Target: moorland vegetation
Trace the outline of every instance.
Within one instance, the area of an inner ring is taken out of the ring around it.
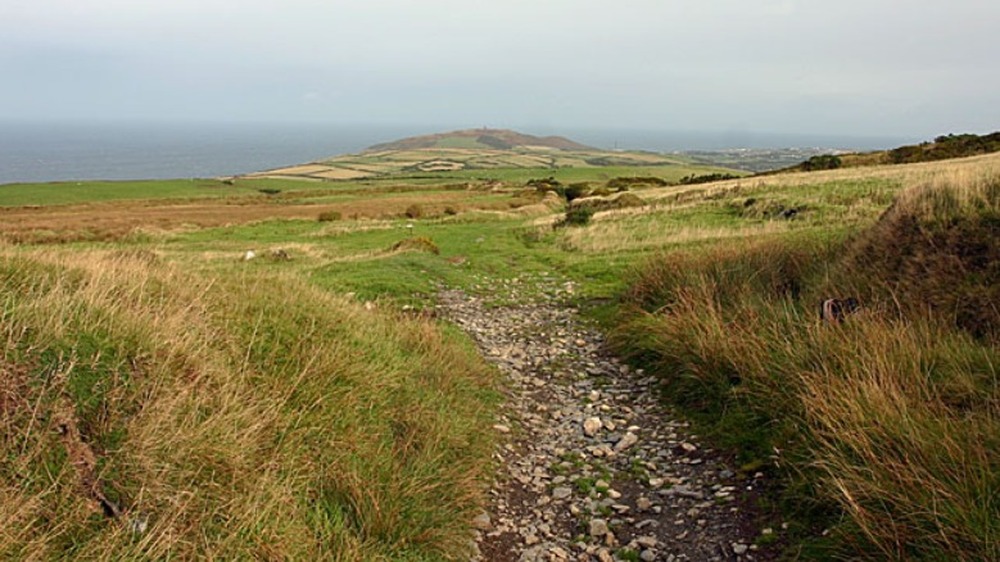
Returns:
[[[0,495],[0,558],[190,558],[459,559],[467,555],[470,523],[482,502],[502,384],[457,331],[433,317],[434,295],[444,286],[491,300],[491,283],[538,278],[575,281],[573,302],[609,331],[618,352],[660,378],[663,396],[735,455],[741,472],[766,472],[778,485],[762,507],[784,523],[773,535],[791,557],[948,560],[1000,559],[1000,398],[997,383],[1000,335],[1000,156],[989,154],[954,160],[684,182],[680,178],[731,172],[688,164],[630,167],[496,168],[479,180],[468,171],[339,182],[243,178],[229,181],[0,186],[0,375]],[[830,298],[856,298],[860,308],[836,322],[820,321],[819,304]],[[580,189],[570,204],[564,188]]]

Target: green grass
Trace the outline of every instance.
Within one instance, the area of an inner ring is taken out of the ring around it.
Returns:
[[[883,558],[972,559],[996,554],[996,354],[983,340],[996,332],[989,313],[997,282],[980,283],[995,271],[995,195],[960,178],[914,197],[915,177],[945,172],[904,167],[879,175],[820,173],[632,190],[644,205],[594,214],[586,226],[552,228],[566,210],[552,206],[548,215],[462,210],[448,217],[430,201],[419,201],[428,216],[418,219],[266,220],[220,227],[155,230],[113,241],[0,246],[0,367],[4,396],[18,397],[16,415],[4,417],[0,557],[22,558],[31,543],[45,559],[70,554],[88,558],[310,558],[431,560],[461,556],[488,459],[489,441],[480,439],[498,405],[492,377],[456,329],[396,313],[401,305],[430,308],[441,286],[465,289],[498,304],[536,299],[573,280],[576,292],[558,294],[612,330],[617,347],[663,379],[667,398],[687,411],[719,445],[734,448],[743,467],[784,477],[785,494],[766,501],[797,506],[788,512],[791,532],[780,541],[817,558],[872,552]],[[682,166],[493,169],[354,182],[316,183],[258,179],[222,188],[210,181],[94,182],[74,193],[55,185],[0,187],[0,205],[103,202],[112,216],[116,199],[266,200],[297,204],[369,201],[373,209],[393,195],[436,197],[461,192],[463,202],[508,211],[515,194],[468,190],[465,184],[491,177],[513,185],[553,175],[565,184],[629,175],[654,175],[671,181],[710,169]],[[153,515],[152,536],[138,540],[91,513],[76,486],[66,447],[51,426],[63,399],[69,400],[115,500]],[[862,296],[867,313],[840,327],[818,326],[814,319],[819,299],[849,293]],[[897,199],[923,220],[916,231],[894,211],[879,219]],[[949,250],[947,260],[922,251],[927,246]],[[926,302],[937,308],[930,317],[915,313]],[[268,251],[281,248],[291,259],[271,259]],[[239,258],[251,248],[261,257],[249,262]]]
[[[1000,434],[997,339],[1000,317],[994,305],[1000,274],[996,242],[1000,229],[1000,180],[986,176],[913,187],[899,195],[893,208],[859,234],[834,236],[812,229],[801,229],[762,240],[666,253],[650,261],[634,278],[627,299],[635,309],[624,317],[613,338],[617,349],[659,376],[668,398],[700,422],[703,430],[739,453],[741,463],[768,467],[786,481],[784,501],[805,534],[797,538],[823,557],[850,557],[865,551],[881,559],[982,560],[1000,557],[1000,518],[997,439]],[[850,205],[873,191],[850,184],[838,193],[825,184],[818,194],[798,188],[773,195]],[[818,305],[826,298],[856,296],[864,309],[839,324],[818,321]],[[821,527],[832,527],[834,540],[822,546],[810,534]]]
[[[386,312],[369,311],[287,275],[240,274],[224,279],[185,273],[142,254],[93,251],[62,257],[42,254],[0,258],[0,336],[6,344],[0,356],[4,403],[1,464],[0,557],[53,559],[226,558],[437,560],[462,556],[491,451],[488,428],[499,396],[493,391],[494,375],[455,332]],[[92,479],[130,517],[149,518],[150,529],[138,537],[127,530],[127,523],[104,518],[82,479]],[[56,430],[69,423],[80,435],[67,442]],[[84,448],[99,462],[88,466]]]
[[[238,179],[231,185],[212,179],[184,179],[180,180],[94,181],[41,183],[37,184],[0,184],[0,206],[58,205],[135,200],[224,198],[245,197],[265,198],[269,195],[263,191],[275,191],[285,196],[289,193],[344,188],[358,184],[344,182],[336,184],[293,180],[263,179]]]
[[[508,182],[523,183],[533,179],[553,177],[563,183],[591,182],[605,182],[616,177],[651,176],[661,178],[669,182],[676,182],[687,175],[709,173],[723,169],[692,165],[666,165],[664,166],[616,166],[594,167],[568,167],[550,168],[546,167],[469,169],[450,172],[428,172],[419,175],[434,177],[440,180],[451,179],[472,179],[483,180],[487,179]],[[733,171],[726,169],[727,173]]]

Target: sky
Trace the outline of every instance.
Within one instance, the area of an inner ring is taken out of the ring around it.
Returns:
[[[1,0],[0,11],[0,120],[123,120],[301,122],[560,128],[622,128],[658,130],[735,131],[931,137],[948,132],[987,132],[1000,129],[1000,3],[995,0],[533,0]]]

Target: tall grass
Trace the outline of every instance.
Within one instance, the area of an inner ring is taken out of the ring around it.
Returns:
[[[431,323],[362,308],[287,277],[241,277],[214,280],[181,272],[150,253],[87,252],[74,256],[38,251],[0,256],[0,426],[0,559],[89,559],[170,558],[378,560],[459,558],[468,550],[468,531],[489,457],[489,413],[496,400],[491,373],[469,349]],[[114,519],[101,512],[100,494],[120,508]]]
[[[997,267],[999,180],[977,176],[917,186],[904,192],[876,226],[852,239],[826,242],[803,236],[719,246],[712,250],[670,253],[653,260],[636,278],[627,299],[635,309],[614,334],[615,346],[658,372],[668,397],[695,415],[722,439],[741,448],[749,469],[765,462],[787,478],[786,500],[797,505],[797,518],[833,527],[838,541],[813,556],[885,559],[972,560],[1000,559],[1000,355],[997,351],[995,293],[1000,277]],[[864,307],[841,323],[821,323],[816,312],[823,298],[858,296]],[[963,312],[969,303],[984,304],[971,323]]]

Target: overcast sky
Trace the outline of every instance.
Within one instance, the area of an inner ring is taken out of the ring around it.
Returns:
[[[0,0],[0,119],[88,119],[280,121],[528,127],[605,127],[665,130],[730,130],[930,137],[940,133],[1000,130],[1000,2],[992,0],[457,0]]]

